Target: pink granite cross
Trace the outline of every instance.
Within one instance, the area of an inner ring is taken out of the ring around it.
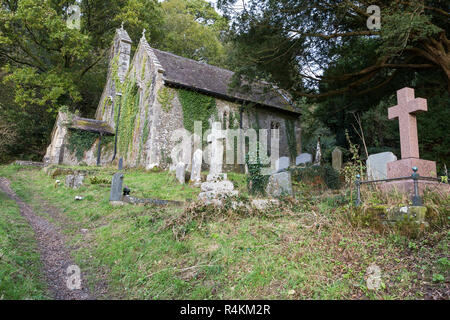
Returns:
[[[398,105],[388,108],[388,118],[390,119],[399,118],[399,126],[401,146],[401,155],[402,159],[411,158],[419,158],[419,150],[417,128],[416,114],[422,111],[427,111],[427,103],[426,99],[414,97],[414,89],[406,87],[397,91],[397,95]]]

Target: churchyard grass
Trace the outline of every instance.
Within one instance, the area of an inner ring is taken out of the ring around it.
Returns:
[[[345,213],[351,210],[347,197],[336,191],[315,191],[302,184],[295,184],[298,211],[293,214],[280,206],[276,215],[236,215],[231,208],[223,214],[214,216],[214,211],[207,211],[208,219],[192,219],[180,227],[184,229],[185,237],[176,239],[172,228],[164,228],[167,222],[183,212],[183,207],[134,206],[112,207],[109,203],[109,186],[89,183],[77,190],[54,185],[54,180],[38,169],[21,170],[8,166],[0,168],[0,176],[8,177],[17,193],[34,208],[36,213],[42,214],[61,227],[68,238],[74,260],[83,270],[92,292],[96,293],[98,298],[137,299],[419,299],[448,292],[449,267],[447,258],[450,233],[446,229],[434,231],[419,239],[412,239],[393,233],[378,233],[366,227],[355,227],[345,219]],[[141,196],[173,200],[194,199],[198,190],[189,186],[177,185],[174,175],[164,172],[145,173],[138,170],[126,170],[124,183]],[[374,262],[382,271],[382,285],[378,291],[368,290],[366,270]],[[229,174],[240,190],[246,184],[244,175]],[[111,169],[105,169],[97,174],[106,178],[111,178]],[[84,197],[83,201],[75,201],[76,194]]]
[[[0,192],[0,300],[5,300],[44,299],[48,297],[44,280],[41,274],[42,267],[36,243],[34,238],[33,231],[25,219],[21,215],[18,205],[4,194]]]

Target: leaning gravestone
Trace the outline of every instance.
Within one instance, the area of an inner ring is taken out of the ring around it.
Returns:
[[[185,174],[187,165],[183,162],[179,162],[176,166],[176,178],[179,182],[180,184],[184,184],[185,182]]]
[[[379,180],[387,178],[387,163],[392,162],[397,160],[397,157],[391,152],[385,152],[381,153],[375,154],[369,156],[366,162],[368,180]]]
[[[296,160],[296,164],[297,166],[302,165],[306,165],[308,163],[312,163],[313,159],[312,155],[308,153],[303,153],[298,156],[297,156]]]
[[[343,155],[342,151],[337,147],[336,146],[332,153],[332,166],[335,170],[340,171],[342,167]]]
[[[124,176],[123,173],[119,172],[113,175],[111,186],[110,201],[111,202],[122,202],[123,190],[122,184],[123,186],[123,180]]]
[[[280,172],[284,171],[288,169],[290,165],[290,159],[287,157],[280,157],[276,162],[276,166],[275,164],[276,170],[276,172]]]
[[[274,197],[287,196],[292,196],[293,194],[291,176],[290,172],[280,172],[282,173],[277,173],[270,176],[268,184],[266,188],[267,194]]]
[[[191,174],[190,179],[191,182],[195,184],[193,185],[198,187],[201,182],[201,170],[203,153],[201,149],[197,149],[194,153],[193,158]]]

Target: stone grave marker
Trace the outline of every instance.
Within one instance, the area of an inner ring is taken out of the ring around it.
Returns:
[[[185,177],[186,169],[187,165],[183,162],[179,162],[176,166],[176,178],[180,184],[184,184],[185,182]]]
[[[282,172],[280,173],[276,173],[270,176],[268,184],[266,188],[267,194],[273,197],[288,196],[292,196],[293,192],[292,185],[291,176],[290,172]]]
[[[123,173],[119,172],[115,174],[114,174],[112,179],[110,197],[110,202],[120,202],[122,201],[123,191],[123,180],[124,176]]]
[[[313,159],[313,158],[312,154],[307,153],[303,153],[298,156],[297,156],[296,160],[296,164],[297,166],[301,165],[305,165],[309,163],[312,163]]]
[[[290,159],[287,157],[280,157],[276,162],[275,169],[276,167],[276,172],[280,172],[284,171],[288,169],[290,165]]]
[[[201,149],[198,149],[194,152],[191,172],[190,181],[194,183],[194,186],[198,185],[201,181],[201,168],[202,164],[203,152]]]
[[[368,180],[381,180],[387,178],[387,164],[390,162],[396,161],[397,157],[391,152],[385,152],[381,153],[375,154],[369,156],[366,162],[367,172],[367,176]]]
[[[341,170],[342,166],[343,158],[343,154],[339,147],[335,147],[332,153],[332,167],[339,172]]]

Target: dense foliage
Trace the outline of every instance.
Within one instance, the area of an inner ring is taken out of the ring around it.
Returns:
[[[99,134],[87,131],[70,129],[69,131],[67,149],[72,153],[74,153],[78,161],[82,161],[85,152],[91,149],[96,140],[99,138]]]
[[[12,158],[40,160],[44,155],[57,112],[61,106],[67,106],[70,111],[79,110],[82,116],[93,117],[99,101],[106,79],[110,46],[116,29],[123,25],[136,45],[144,27],[147,31],[147,38],[152,46],[164,50],[170,51],[188,58],[219,64],[224,62],[224,48],[219,38],[222,31],[228,28],[227,22],[204,0],[168,0],[161,3],[156,0],[82,0],[0,0],[0,80],[3,84],[0,88],[1,97],[0,106],[0,125],[8,127],[8,144],[3,143],[6,150],[2,155],[0,161],[8,161]],[[68,28],[67,21],[74,13],[69,11],[69,7],[75,4],[81,7],[81,22],[79,30]],[[6,131],[2,131],[4,137],[6,142]]]
[[[182,106],[183,112],[183,122],[185,129],[191,132],[194,132],[194,121],[201,121],[203,130],[210,128],[209,119],[217,113],[216,103],[215,98],[202,94],[192,91],[180,89],[178,92],[178,97]]]

